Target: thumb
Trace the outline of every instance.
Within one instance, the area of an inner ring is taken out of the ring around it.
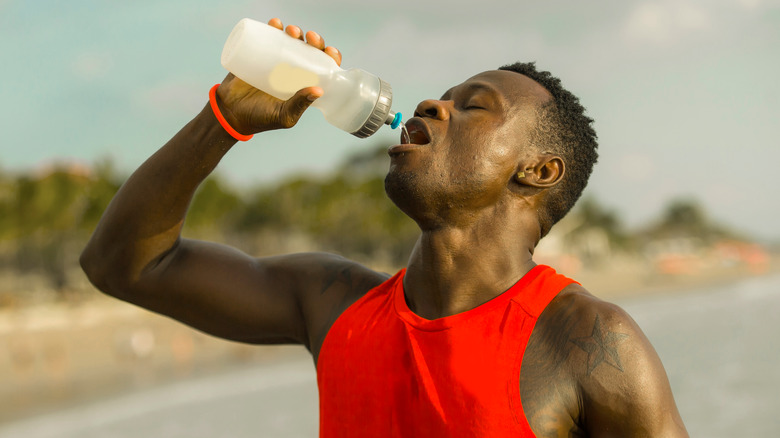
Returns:
[[[294,126],[309,106],[317,99],[323,95],[323,90],[318,87],[309,87],[300,90],[284,103],[280,116],[282,125],[288,128]]]

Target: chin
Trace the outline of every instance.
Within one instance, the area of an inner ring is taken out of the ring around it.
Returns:
[[[392,202],[408,216],[416,221],[417,212],[424,208],[425,200],[423,199],[423,191],[421,190],[418,175],[411,172],[395,172],[391,170],[387,175],[384,182],[385,188],[385,192]]]
[[[387,175],[385,179],[385,189],[386,193],[392,202],[423,229],[435,223],[440,222],[436,213],[438,210],[432,201],[436,198],[433,194],[436,190],[423,189],[419,175],[411,172],[394,172],[392,170]]]
[[[412,199],[418,195],[418,191],[416,187],[414,174],[407,172],[395,172],[391,170],[386,176],[384,182],[385,191],[392,202],[408,215],[409,214],[404,206],[410,203]]]

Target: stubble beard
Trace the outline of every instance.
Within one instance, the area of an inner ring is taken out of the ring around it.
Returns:
[[[388,173],[385,179],[385,191],[392,202],[408,216],[417,223],[421,230],[437,229],[443,226],[450,211],[459,207],[458,203],[454,200],[445,183],[429,171],[421,173],[406,171],[402,172],[392,171]]]
[[[442,219],[440,215],[442,211],[440,203],[444,196],[438,181],[428,172],[419,173],[406,171],[402,172],[392,171],[385,177],[385,189],[386,193],[393,203],[409,217],[417,223],[421,230],[433,229],[441,226]]]
[[[493,184],[489,175],[476,171],[460,175],[438,176],[435,170],[429,168],[424,172],[397,171],[391,168],[384,181],[386,193],[393,203],[415,222],[423,231],[437,229],[459,221],[463,217],[497,202],[495,190],[489,189]]]
[[[384,182],[385,192],[392,202],[408,216],[415,220],[414,215],[416,200],[420,198],[421,192],[417,179],[416,175],[410,172],[395,172],[391,171],[386,176]]]

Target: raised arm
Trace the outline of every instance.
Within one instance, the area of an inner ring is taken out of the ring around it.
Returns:
[[[111,202],[81,257],[81,263],[90,280],[105,293],[170,316],[207,332],[230,339],[259,343],[294,342],[317,348],[323,334],[311,332],[327,326],[329,311],[342,305],[350,295],[368,287],[380,277],[375,273],[339,257],[325,254],[306,254],[254,259],[234,249],[215,244],[182,239],[180,233],[189,204],[198,185],[207,177],[236,142],[220,125],[207,104],[198,115],[132,174]],[[217,91],[217,102],[228,123],[241,134],[252,134],[274,129],[293,127],[311,102],[323,94],[318,87],[304,88],[287,101],[281,101],[251,86],[229,74]],[[320,35],[310,32],[306,35],[308,43],[324,51],[340,63],[341,58],[337,49],[326,47]],[[289,25],[285,31],[292,37],[303,39],[302,30]],[[282,30],[282,23],[275,19],[268,23]]]

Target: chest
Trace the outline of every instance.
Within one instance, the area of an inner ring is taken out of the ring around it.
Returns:
[[[389,431],[381,436],[517,437],[552,436],[548,431],[564,430],[561,425],[551,429],[539,420],[553,416],[557,422],[565,421],[566,416],[554,381],[555,373],[549,369],[541,351],[529,344],[540,311],[559,287],[531,288],[547,291],[544,299],[539,299],[534,311],[529,311],[525,301],[514,300],[511,294],[505,294],[472,311],[437,320],[424,320],[408,310],[398,281],[396,294],[379,291],[367,295],[339,317],[330,329],[322,345],[317,366],[322,436],[342,436],[345,430],[363,431],[353,436],[376,436],[378,430]],[[530,349],[532,353],[529,362],[524,356]]]
[[[525,314],[508,311],[499,317],[454,327],[415,327],[398,318],[391,312],[377,312],[369,318],[343,319],[334,324],[323,345],[318,362],[318,383],[320,391],[321,418],[342,423],[358,419],[379,429],[399,430],[394,436],[415,436],[423,431],[429,436],[506,436],[508,430],[516,436],[531,436],[522,411],[520,396],[520,367],[528,333],[523,334],[532,323]]]

